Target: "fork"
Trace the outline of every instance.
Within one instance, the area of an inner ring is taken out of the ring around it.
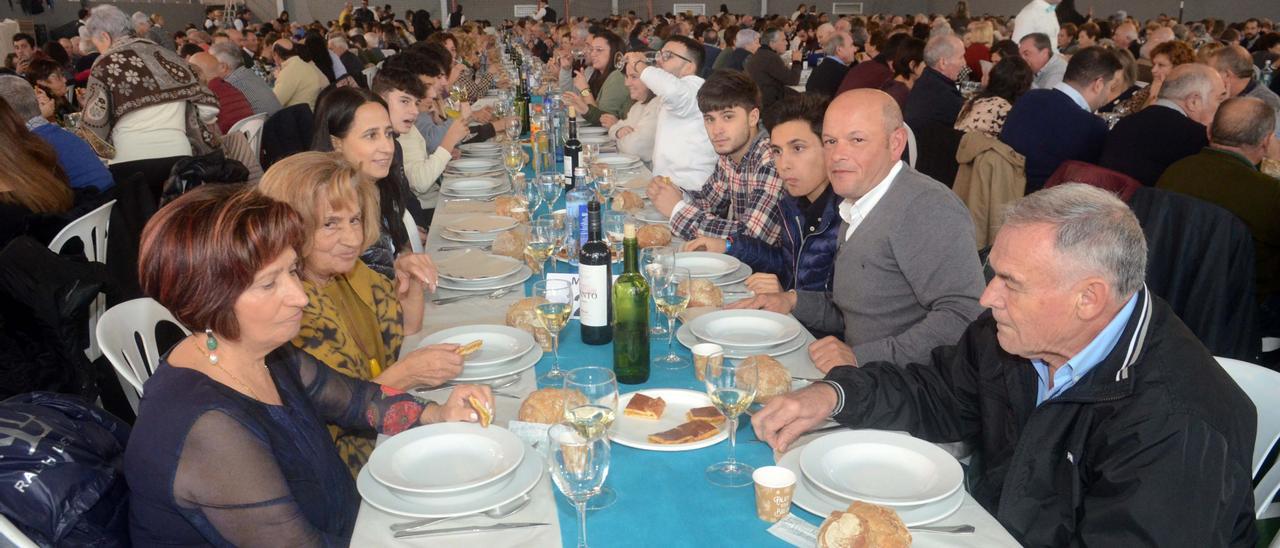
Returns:
[[[443,246],[437,249],[440,251],[446,251],[466,249],[473,249],[481,251],[491,251],[491,245],[478,246],[460,245],[453,245],[449,246]]]
[[[478,294],[472,294],[449,297],[433,300],[432,303],[436,305],[441,305],[453,303],[458,301],[486,296],[482,293]],[[511,286],[507,288],[499,289],[487,295],[488,299],[493,300],[501,298],[514,290]]]

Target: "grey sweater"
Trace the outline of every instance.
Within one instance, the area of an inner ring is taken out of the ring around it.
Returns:
[[[955,343],[969,323],[983,311],[978,301],[985,284],[973,245],[974,225],[963,203],[948,187],[904,165],[889,189],[846,242],[843,238],[848,225],[843,223],[837,238],[841,243],[836,255],[833,293],[799,291],[794,316],[812,329],[844,334],[860,365],[881,360],[903,365],[910,363],[929,363],[932,348]]]

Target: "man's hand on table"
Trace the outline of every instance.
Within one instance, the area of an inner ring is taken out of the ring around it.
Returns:
[[[667,217],[670,217],[677,203],[683,198],[683,194],[678,187],[673,184],[667,182],[663,179],[655,177],[650,183],[646,189],[646,195],[652,203],[655,209]]]
[[[753,309],[766,310],[782,314],[789,314],[795,309],[797,298],[795,292],[784,292],[780,293],[758,294],[754,297],[733,303],[725,306],[726,309]]]
[[[774,293],[782,293],[783,289],[776,275],[771,273],[754,273],[747,278],[744,283],[749,290],[758,295]]]
[[[851,348],[836,337],[829,336],[812,343],[809,347],[810,359],[818,370],[825,374],[835,367],[842,366],[857,366],[857,360]]]
[[[681,251],[689,252],[702,251],[716,253],[725,253],[727,248],[726,241],[722,239],[709,237],[699,237],[685,243]]]
[[[786,452],[797,438],[828,419],[834,409],[838,399],[834,388],[825,383],[816,383],[799,390],[774,397],[758,412],[753,415],[751,422],[757,438],[767,443],[778,453]]]

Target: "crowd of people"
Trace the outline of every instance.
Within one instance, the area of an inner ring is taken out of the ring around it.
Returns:
[[[769,402],[752,420],[757,437],[784,452],[801,433],[830,418],[850,427],[904,430],[931,442],[965,442],[978,455],[969,469],[973,496],[1023,544],[1253,546],[1253,404],[1214,361],[1203,335],[1147,284],[1150,235],[1127,198],[1148,187],[1226,211],[1244,227],[1253,270],[1229,290],[1245,294],[1258,335],[1280,336],[1280,77],[1280,34],[1270,20],[1225,21],[1080,15],[1070,0],[1032,0],[1017,16],[973,15],[963,0],[951,14],[835,16],[806,5],[789,15],[617,15],[598,20],[559,16],[542,0],[533,17],[497,22],[467,20],[460,3],[440,20],[423,10],[396,11],[361,0],[322,23],[210,8],[204,21],[171,31],[160,17],[102,5],[81,12],[78,38],[45,42],[19,33],[0,80],[0,210],[0,245],[26,237],[46,243],[57,228],[109,200],[117,200],[111,239],[136,254],[115,274],[123,299],[151,296],[193,332],[167,351],[147,384],[125,460],[133,543],[341,545],[350,537],[359,501],[353,480],[372,452],[375,436],[438,421],[477,421],[468,397],[493,406],[489,386],[460,384],[444,402],[422,401],[405,390],[450,382],[463,368],[454,344],[401,353],[404,337],[419,332],[437,273],[429,255],[411,251],[424,238],[439,200],[439,180],[463,143],[501,137],[512,120],[496,109],[471,107],[492,90],[523,85],[501,66],[505,47],[519,48],[540,61],[536,95],[555,95],[652,169],[644,195],[691,251],[727,253],[750,265],[753,297],[729,306],[792,314],[819,338],[807,351],[827,379]],[[260,148],[239,129],[255,118],[263,124]],[[1062,175],[1072,167],[1093,175],[1079,180]]]

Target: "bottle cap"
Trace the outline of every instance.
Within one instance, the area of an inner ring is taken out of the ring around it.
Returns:
[[[632,239],[636,238],[636,227],[634,223],[629,222],[624,224],[624,239]]]

